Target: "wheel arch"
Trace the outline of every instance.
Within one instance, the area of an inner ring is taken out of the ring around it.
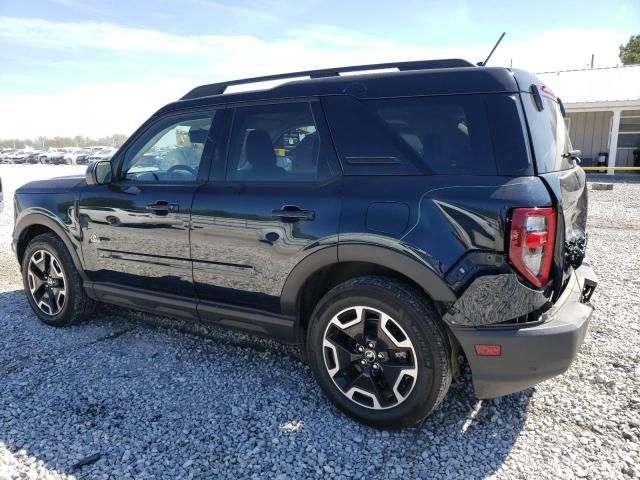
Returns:
[[[281,296],[282,313],[295,318],[295,337],[298,343],[304,343],[304,333],[313,308],[319,299],[333,287],[352,278],[367,275],[382,275],[397,279],[413,285],[423,292],[435,305],[455,302],[456,296],[446,282],[424,264],[404,253],[380,246],[366,245],[341,245],[326,248],[308,256],[295,267],[286,280]]]
[[[80,256],[78,250],[79,246],[73,243],[63,227],[47,216],[40,213],[30,213],[20,218],[16,223],[13,235],[16,255],[19,263],[21,264],[27,247],[33,238],[41,234],[50,233],[55,235],[62,241],[69,252],[75,267],[84,281],[86,278]]]

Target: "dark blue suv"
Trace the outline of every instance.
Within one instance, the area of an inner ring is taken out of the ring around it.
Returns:
[[[156,112],[109,161],[90,164],[85,177],[69,177],[29,183],[16,191],[13,245],[22,269],[26,295],[36,315],[49,326],[67,326],[89,315],[98,301],[238,329],[298,344],[324,392],[341,410],[370,425],[395,428],[419,423],[440,404],[464,356],[469,364],[477,397],[488,398],[518,391],[567,370],[584,338],[592,308],[588,302],[596,284],[592,270],[582,264],[586,243],[587,196],[585,178],[566,133],[562,103],[534,75],[518,70],[484,67],[453,59],[307,71],[201,86]],[[271,89],[228,93],[228,87],[269,80],[287,81]]]

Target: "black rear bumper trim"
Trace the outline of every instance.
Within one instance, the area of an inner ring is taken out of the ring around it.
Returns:
[[[565,291],[551,309],[542,315],[543,324],[524,328],[479,328],[451,326],[451,331],[459,342],[468,359],[471,368],[475,393],[478,398],[491,398],[520,391],[566,371],[574,360],[586,334],[593,307],[584,301],[586,288],[589,299],[597,282],[593,269],[585,264],[573,273]],[[499,344],[503,347],[501,356],[492,357],[475,355],[474,344]]]

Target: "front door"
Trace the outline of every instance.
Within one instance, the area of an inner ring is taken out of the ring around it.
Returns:
[[[194,192],[208,175],[210,142],[209,135],[215,112],[198,112],[167,116],[154,122],[114,159],[114,180],[108,184],[88,186],[81,194],[79,210],[83,233],[83,255],[89,279],[94,282],[105,282],[186,296],[195,296],[190,255],[189,232],[191,208]]]
[[[297,102],[240,107],[235,109],[228,147],[226,171],[196,191],[192,213],[192,256],[194,263],[194,281],[200,298],[206,302],[222,303],[280,313],[280,294],[290,272],[302,259],[318,250],[337,244],[340,208],[341,178],[332,144],[328,136],[319,103],[314,101]]]

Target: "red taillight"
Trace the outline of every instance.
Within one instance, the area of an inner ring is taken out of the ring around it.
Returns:
[[[544,207],[546,208],[517,208],[513,210],[511,217],[511,226],[509,244],[509,258],[514,267],[528,280],[538,287],[542,287],[548,282],[553,258],[556,219],[554,208]]]

